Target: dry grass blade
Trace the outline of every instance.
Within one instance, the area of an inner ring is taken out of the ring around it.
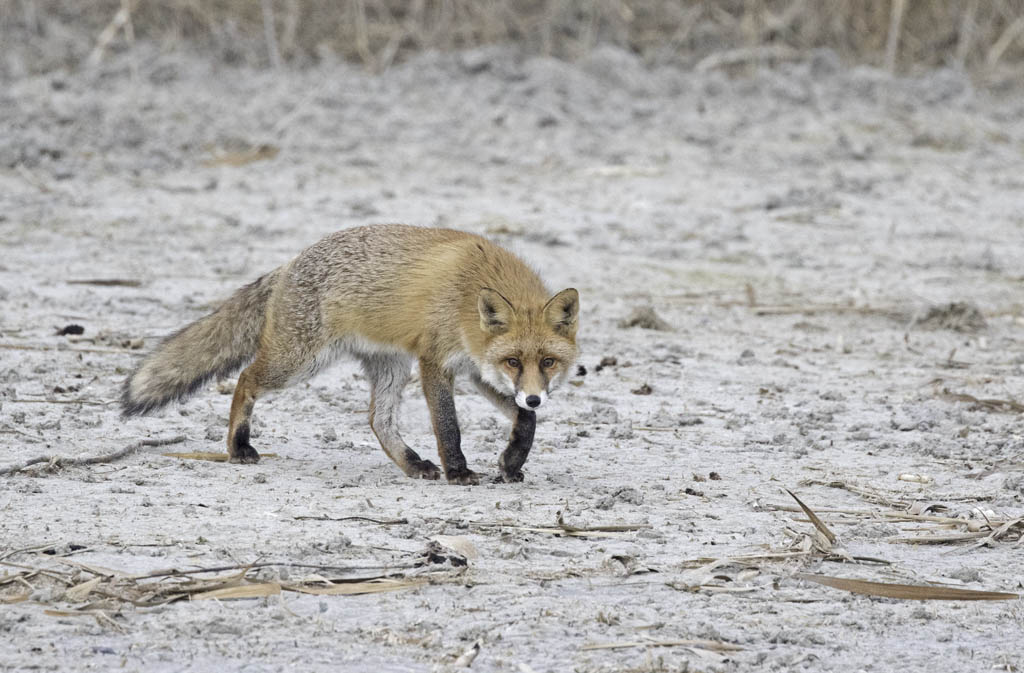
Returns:
[[[854,484],[841,480],[804,480],[800,482],[800,486],[820,485],[832,488],[843,489],[860,496],[870,502],[900,509],[906,509],[910,503],[904,500],[895,499],[877,490]]]
[[[1024,539],[1024,518],[1017,518],[1004,523],[982,539],[962,551],[966,552],[983,546],[990,545],[1004,537],[1012,530],[1017,529],[1018,536],[1018,540]]]
[[[650,524],[631,524],[596,526],[580,527],[567,524],[564,520],[561,512],[557,512],[556,521],[558,527],[522,525],[512,522],[468,522],[469,526],[478,529],[512,529],[524,531],[549,534],[562,537],[616,538],[625,533],[652,528]],[[461,523],[453,520],[448,523]]]
[[[143,574],[130,576],[131,580],[148,579],[163,577],[184,577],[192,575],[234,570],[278,567],[337,572],[349,572],[377,570],[381,571],[407,569],[416,567],[412,564],[393,564],[385,566],[344,566],[282,562],[260,562],[243,565],[238,564],[223,566],[180,570],[175,568],[153,571]]]
[[[858,519],[883,519],[895,522],[924,522],[951,525],[971,525],[975,520],[925,514],[917,514],[906,511],[879,511],[843,508],[818,508],[817,512],[833,514],[846,514]],[[802,510],[795,506],[779,504],[768,504],[763,507],[778,511],[797,512]]]
[[[315,595],[356,595],[387,592],[420,587],[429,583],[426,578],[403,579],[379,578],[365,581],[347,582],[327,586],[292,583],[283,586],[286,590]]]
[[[222,596],[216,592],[225,592],[229,589],[244,588],[245,577],[252,568],[251,564],[243,567],[238,573],[206,579],[191,579],[186,581],[174,583],[143,583],[136,581],[133,588],[141,593],[141,597],[132,601],[137,605],[150,605],[186,599],[194,599],[198,596],[205,598],[240,598],[249,596],[233,595]]]
[[[911,600],[1012,600],[1021,598],[1018,594],[986,591],[981,591],[943,587],[912,585],[879,582],[801,573],[795,577],[815,583],[850,592],[869,596]]]
[[[0,562],[22,553],[34,553],[51,551],[55,549],[58,543],[47,543],[43,544],[26,547],[10,549],[0,554]]]
[[[0,586],[3,586],[7,584],[18,583],[25,583],[26,580],[37,574],[36,572],[28,571],[23,571],[9,575],[6,573],[0,577]]]
[[[645,641],[629,641],[605,643],[596,643],[582,646],[581,650],[587,651],[592,650],[619,649],[639,647],[688,647],[718,652],[730,652],[743,651],[742,647],[728,642],[709,640],[685,639],[687,640]]]
[[[228,453],[210,452],[169,452],[161,454],[164,456],[182,459],[201,460],[215,462],[228,462],[229,458]],[[275,453],[260,453],[260,458],[275,458],[279,455]]]
[[[102,568],[64,559],[55,560],[84,570],[96,576],[83,582],[50,570],[27,567],[13,576],[0,578],[0,584],[21,583],[29,591],[0,598],[0,604],[26,601],[35,588],[26,580],[42,575],[56,579],[66,587],[62,596],[65,601],[80,603],[91,596],[99,596],[104,607],[111,602],[129,603],[138,607],[153,607],[179,601],[248,599],[276,595],[284,591],[321,595],[354,595],[395,591],[423,586],[444,576],[429,569],[410,578],[395,574],[396,565],[371,568],[389,573],[351,578],[330,578],[317,575],[284,583],[272,580],[253,580],[247,577],[253,569],[265,567],[288,567],[347,572],[372,569],[365,567],[343,567],[274,562],[187,570],[172,569],[136,574]],[[195,574],[216,572],[225,570],[238,571],[204,579],[191,577]],[[89,603],[74,612],[76,616],[90,612],[89,608],[100,603]],[[97,613],[97,619],[102,620],[106,617]],[[19,566],[8,561],[4,565]]]
[[[994,411],[1006,413],[1024,413],[1024,404],[1011,400],[993,399],[995,398],[982,399],[966,393],[956,393],[944,388],[939,397],[943,399],[970,403],[982,408]]]
[[[75,610],[71,611],[47,609],[44,614],[57,617],[93,617],[101,627],[125,633],[125,629],[111,618],[105,611],[97,609],[91,609]]]
[[[760,316],[784,315],[795,314],[814,315],[826,313],[851,313],[863,315],[877,315],[885,317],[903,317],[903,312],[897,307],[881,307],[859,306],[840,304],[824,304],[818,305],[808,304],[806,305],[760,305],[754,310],[754,314]]]
[[[47,616],[66,617],[94,617],[96,613],[95,611],[63,610],[47,609],[43,611]]]
[[[969,532],[967,533],[957,533],[889,538],[885,541],[895,543],[914,544],[918,545],[939,544],[946,544],[970,541],[989,537],[989,535],[983,532]]]
[[[84,563],[79,561],[63,558],[58,558],[57,562],[68,566],[76,567],[101,577],[128,577],[127,573],[121,571]]]
[[[66,590],[65,595],[68,600],[72,602],[82,602],[104,579],[101,575],[74,586]]]
[[[556,518],[559,530],[570,535],[575,534],[583,534],[597,532],[613,533],[620,532],[628,532],[637,530],[650,528],[651,526],[647,524],[637,524],[578,527],[570,525],[564,522],[563,516],[561,511],[556,513]]]
[[[785,489],[788,494],[794,499],[813,524],[818,531],[827,539],[830,544],[835,544],[837,538],[833,532],[818,518],[816,514],[795,495],[792,491]]]
[[[254,598],[280,594],[283,585],[275,583],[259,583],[238,586],[221,588],[190,595],[189,600],[199,600],[214,599],[221,600]]]
[[[208,166],[216,166],[220,165],[235,166],[241,166],[258,161],[274,159],[281,151],[278,147],[267,144],[262,144],[255,147],[241,151],[233,151],[220,154],[204,163]]]

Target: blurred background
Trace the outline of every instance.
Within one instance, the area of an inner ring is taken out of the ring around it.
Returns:
[[[647,64],[678,63],[691,66],[723,50],[754,49],[758,58],[786,58],[792,50],[830,47],[846,60],[901,70],[932,66],[955,66],[977,71],[1020,61],[1024,55],[1024,0],[820,0],[727,0],[719,2],[683,0],[220,0],[1,0],[0,15],[6,76],[21,75],[100,59],[104,51],[124,49],[137,40],[152,40],[163,49],[199,49],[226,61],[271,67],[311,64],[330,59],[345,59],[379,71],[424,50],[447,50],[501,43],[516,43],[528,52],[573,60],[599,44],[609,43],[639,54]]]

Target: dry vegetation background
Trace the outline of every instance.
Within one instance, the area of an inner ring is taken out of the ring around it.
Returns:
[[[144,0],[0,0],[0,28],[4,33],[5,49],[21,48],[28,72],[100,58],[105,48],[122,48],[137,39],[149,38],[168,48],[189,39],[231,62],[277,66],[287,63],[301,65],[338,57],[381,70],[417,51],[515,42],[528,51],[571,59],[586,53],[598,43],[610,43],[630,49],[650,63],[676,62],[691,65],[718,51],[758,48],[757,57],[783,58],[788,51],[829,46],[848,60],[906,70],[918,66],[953,66],[981,70],[1024,59],[1024,0],[820,0],[728,0],[720,2],[681,0]],[[58,50],[40,48],[41,37],[61,43]]]

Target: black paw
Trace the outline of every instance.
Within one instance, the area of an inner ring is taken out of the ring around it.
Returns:
[[[234,447],[234,451],[229,454],[229,460],[232,463],[247,464],[254,464],[259,462],[260,456],[258,452],[249,444],[244,444]]]
[[[516,470],[512,472],[508,472],[502,471],[499,481],[507,483],[519,483],[524,481],[524,473],[520,470]]]
[[[449,484],[464,485],[475,485],[479,484],[481,478],[479,474],[467,468],[449,470],[446,475],[447,480]]]
[[[407,475],[412,478],[417,479],[438,480],[441,474],[440,470],[436,465],[429,461],[425,460],[420,460],[412,463],[411,462]]]

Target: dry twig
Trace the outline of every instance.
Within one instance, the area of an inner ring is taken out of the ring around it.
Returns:
[[[161,439],[145,439],[114,452],[97,456],[78,458],[69,458],[56,455],[48,456],[38,456],[22,463],[0,468],[0,475],[13,474],[33,465],[41,463],[48,463],[51,468],[107,463],[115,461],[146,447],[164,446],[185,441],[186,437],[182,435]]]

